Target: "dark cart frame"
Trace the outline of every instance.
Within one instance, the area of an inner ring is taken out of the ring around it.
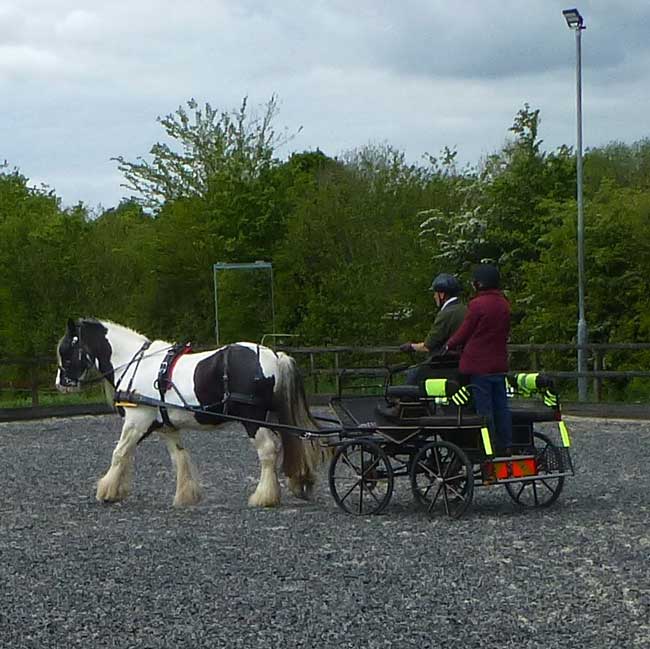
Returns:
[[[469,396],[474,386],[461,386],[455,367],[432,368],[435,387],[444,391],[428,395],[420,386],[393,385],[395,372],[389,371],[380,396],[345,396],[341,393],[330,403],[341,423],[340,437],[329,470],[330,492],[341,509],[353,515],[371,515],[381,513],[390,502],[396,477],[408,477],[415,500],[431,515],[445,514],[453,518],[459,518],[472,503],[475,487],[504,485],[509,496],[519,506],[536,508],[549,506],[557,500],[563,488],[565,478],[574,474],[570,451],[570,436],[561,414],[559,398],[548,378],[541,374],[518,374],[508,377],[513,421],[513,446],[507,453],[497,453],[484,418],[474,413]],[[558,445],[547,435],[534,429],[537,422],[557,422],[561,441]]]

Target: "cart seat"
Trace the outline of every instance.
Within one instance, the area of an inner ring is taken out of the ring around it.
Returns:
[[[387,386],[386,395],[389,398],[396,399],[402,401],[417,401],[422,397],[426,396],[421,386],[419,385],[405,385],[401,385]]]
[[[486,425],[485,417],[464,409],[447,409],[438,411],[435,415],[430,414],[423,410],[411,409],[407,403],[402,406],[393,407],[379,404],[374,411],[377,425],[397,424],[401,426],[410,427],[416,426],[436,429],[441,431],[462,428],[474,428],[479,429]]]
[[[406,385],[388,386],[386,389],[386,398],[396,400],[403,402],[413,402],[422,399],[439,399],[450,400],[457,405],[466,405],[470,399],[470,393],[467,387],[463,386],[457,381],[446,378],[430,378],[416,385]]]

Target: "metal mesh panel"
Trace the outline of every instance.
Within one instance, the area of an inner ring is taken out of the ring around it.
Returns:
[[[553,473],[564,473],[569,472],[573,473],[573,468],[572,461],[570,456],[569,449],[561,447],[554,447],[548,446],[543,449],[541,454],[538,458],[538,465],[540,472],[552,474]]]

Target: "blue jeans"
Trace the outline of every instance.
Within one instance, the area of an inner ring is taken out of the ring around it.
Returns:
[[[486,417],[488,421],[488,426],[498,449],[505,449],[512,446],[512,420],[506,390],[505,374],[493,374],[491,375],[474,375],[470,376],[474,401],[477,413]]]
[[[412,367],[408,369],[405,375],[405,383],[409,385],[419,385],[420,367],[416,367]]]

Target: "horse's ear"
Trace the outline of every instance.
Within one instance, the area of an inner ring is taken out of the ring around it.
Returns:
[[[75,321],[73,319],[69,318],[67,323],[67,327],[68,333],[72,336],[76,335],[76,331],[77,329]]]

